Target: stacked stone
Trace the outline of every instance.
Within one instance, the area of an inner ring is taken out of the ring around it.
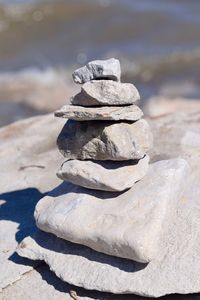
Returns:
[[[37,203],[34,214],[37,226],[41,231],[36,232],[34,237],[26,237],[19,246],[18,253],[22,256],[37,260],[44,260],[56,274],[64,281],[89,289],[119,293],[132,293],[156,297],[174,292],[185,292],[185,286],[188,281],[188,268],[184,269],[185,263],[185,257],[194,258],[186,251],[185,256],[176,251],[186,244],[182,234],[187,218],[180,212],[184,207],[183,203],[187,197],[182,197],[186,178],[188,178],[188,165],[185,160],[179,158],[155,162],[148,167],[149,158],[146,154],[152,143],[152,136],[147,122],[142,119],[143,112],[134,104],[140,98],[137,90],[132,84],[120,83],[120,65],[118,60],[112,59],[105,61],[93,61],[73,73],[74,81],[83,84],[81,92],[72,99],[72,103],[56,112],[56,116],[71,119],[67,122],[58,138],[58,147],[67,159],[62,166],[57,175],[65,181],[57,187]],[[179,263],[180,256],[183,258],[181,270]],[[196,267],[196,274],[200,271]]]
[[[91,189],[107,191],[123,191],[132,187],[135,183],[143,178],[148,171],[149,158],[146,152],[152,147],[152,135],[148,124],[146,120],[142,119],[143,113],[139,107],[134,104],[140,99],[139,92],[133,84],[120,82],[121,69],[118,59],[113,59],[93,61],[73,73],[73,78],[76,83],[82,84],[81,92],[71,98],[71,105],[65,105],[60,110],[56,111],[55,116],[69,119],[58,138],[58,146],[61,152],[67,159],[63,164],[57,174],[59,178],[77,185]]]

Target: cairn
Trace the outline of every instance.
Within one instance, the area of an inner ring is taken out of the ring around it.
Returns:
[[[185,160],[179,158],[159,161],[149,165],[148,151],[152,146],[152,134],[147,121],[143,119],[143,112],[135,103],[141,98],[134,84],[120,82],[120,63],[115,58],[103,61],[93,61],[73,73],[74,82],[82,84],[81,92],[71,98],[71,105],[65,105],[55,113],[56,117],[68,118],[59,136],[57,142],[59,149],[66,159],[57,174],[64,181],[46,196],[37,203],[34,214],[37,226],[40,230],[32,237],[25,238],[20,244],[18,250],[19,255],[36,260],[44,260],[50,267],[62,280],[84,288],[115,293],[135,293],[139,295],[157,296],[179,291],[174,285],[176,273],[171,272],[171,260],[169,248],[172,242],[167,240],[167,230],[173,223],[174,218],[187,176],[188,166]],[[160,285],[160,278],[165,278]],[[163,285],[162,292],[158,290]],[[173,284],[170,288],[170,279]]]
[[[142,118],[143,113],[139,107],[134,104],[140,99],[139,92],[133,84],[120,82],[121,67],[118,59],[111,59],[104,61],[94,61],[77,70],[72,74],[75,82],[83,84],[80,93],[71,98],[71,105],[65,105],[59,110],[55,112],[55,116],[69,119],[66,125],[58,138],[58,146],[61,152],[68,160],[64,162],[57,174],[59,178],[77,185],[96,190],[111,191],[123,191],[132,187],[135,183],[143,178],[148,171],[149,158],[146,153],[150,148],[152,144],[152,135],[148,123]]]

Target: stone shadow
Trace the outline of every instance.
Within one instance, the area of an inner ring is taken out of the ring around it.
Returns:
[[[82,194],[94,196],[102,200],[109,200],[113,199],[128,191],[116,192],[105,191],[90,189],[83,187],[75,185],[72,183],[63,181],[59,186],[58,186],[47,194],[52,197],[58,197],[65,194],[70,193]]]
[[[86,246],[70,242],[63,239],[59,238],[54,235],[50,233],[46,233],[38,230],[32,237],[41,248],[47,249],[53,252],[65,254],[68,256],[75,256],[73,257],[79,256],[84,258],[88,261],[97,262],[104,265],[109,265],[125,272],[136,272],[144,269],[147,265],[147,263],[141,263],[131,260],[104,254],[96,251]]]
[[[36,203],[43,197],[47,194],[41,193],[38,189],[34,188],[25,188],[27,189],[18,190],[0,194],[0,200],[6,201],[0,207],[0,220],[5,220],[14,222],[18,223],[18,230],[15,235],[15,238],[18,243],[22,241],[26,236],[34,233],[36,229],[35,221],[33,215]],[[23,258],[19,256],[14,252],[9,259],[18,264],[32,265],[30,260]]]

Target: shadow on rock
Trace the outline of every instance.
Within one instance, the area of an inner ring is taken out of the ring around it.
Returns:
[[[52,234],[43,232],[39,230],[33,235],[33,238],[39,246],[43,248],[43,249],[47,249],[53,252],[59,253],[66,254],[66,256],[70,256],[74,257],[79,256],[86,258],[87,260],[97,262],[104,265],[107,264],[111,266],[119,269],[126,272],[136,272],[143,269],[148,265],[145,263],[141,263],[131,260],[104,254],[89,248],[89,247],[74,243],[69,242],[63,239],[59,238]]]
[[[6,201],[0,207],[0,219],[18,223],[19,224],[18,229],[15,236],[17,242],[19,243],[25,237],[32,234],[36,229],[36,227],[33,215],[36,203],[46,194],[41,193],[38,189],[34,188],[26,188],[28,189],[19,190],[6,193],[0,194],[0,200]],[[30,265],[30,260],[26,259],[20,257],[15,253],[8,258],[16,263],[21,264],[21,263]]]

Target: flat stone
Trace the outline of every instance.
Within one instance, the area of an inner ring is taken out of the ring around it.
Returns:
[[[81,89],[81,92],[71,98],[71,102],[73,105],[88,106],[119,106],[130,105],[134,103],[141,98],[137,89],[133,84],[129,83],[125,83],[117,82],[109,80],[102,80],[100,81],[91,81],[84,84]]]
[[[152,145],[152,135],[148,123],[142,119],[133,123],[126,123],[122,122],[116,123],[108,121],[90,121],[80,122],[71,120],[67,121],[57,140],[58,147],[62,154],[68,159],[79,159],[83,160],[87,159],[102,160],[115,160],[119,161],[142,158],[151,147]]]
[[[68,181],[74,184],[91,189],[94,189],[106,191],[123,191],[133,186],[135,183],[143,178],[147,172],[148,168],[149,158],[150,157],[146,156],[140,160],[135,161],[135,160],[124,162],[117,162],[107,161],[103,162],[97,161],[97,162],[86,160],[87,161],[73,160],[69,160],[63,163],[60,170],[58,171],[57,176],[63,180]]]
[[[37,225],[41,230],[55,234],[57,236],[69,241],[85,245],[97,251],[111,255],[130,259],[145,263],[155,259],[159,252],[158,248],[159,240],[163,232],[163,228],[166,218],[172,220],[174,212],[183,190],[187,174],[188,166],[185,160],[179,159],[161,161],[156,163],[150,167],[148,174],[132,188],[122,194],[85,189],[68,183],[63,183],[50,194],[37,203],[34,215]]]
[[[95,60],[90,62],[86,65],[74,71],[72,75],[73,79],[75,83],[84,83],[91,80],[96,79],[104,79],[102,78],[118,81],[120,81],[121,74],[121,70],[120,63],[118,59],[110,58],[112,59],[102,60]]]
[[[143,113],[139,107],[135,105],[133,105],[122,107],[94,107],[85,107],[70,105],[65,105],[60,109],[55,112],[55,116],[58,117],[66,118],[79,121],[96,120],[113,120],[117,121],[121,120],[136,121],[140,119],[143,115]]]

